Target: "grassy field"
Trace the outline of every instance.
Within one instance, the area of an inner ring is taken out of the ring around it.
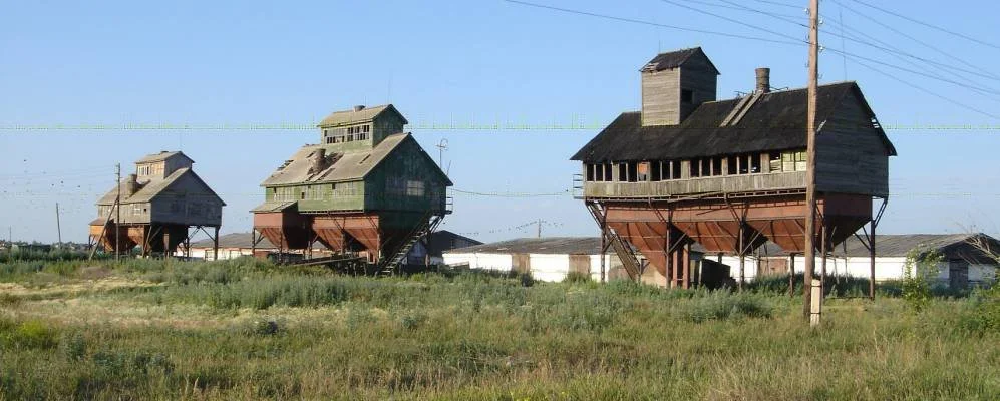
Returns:
[[[121,263],[75,261],[7,262],[0,264],[0,399],[425,399],[561,400],[566,399],[997,399],[1000,395],[1000,333],[996,291],[959,299],[936,298],[919,313],[899,298],[828,300],[823,328],[811,331],[803,322],[799,297],[789,299],[776,280],[744,294],[667,291],[624,282],[602,285],[582,280],[551,284],[533,282],[530,278],[468,273],[438,273],[387,279],[343,277],[320,270],[289,270],[250,261],[207,263],[133,260]]]

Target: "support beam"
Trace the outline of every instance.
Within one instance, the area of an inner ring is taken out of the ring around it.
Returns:
[[[221,227],[217,226],[215,228],[214,226],[213,249],[213,254],[214,252],[213,258],[214,262],[219,260],[219,234],[220,228]]]
[[[689,289],[691,281],[690,276],[691,267],[690,266],[690,241],[685,243],[683,250],[685,257],[685,263],[683,267],[682,278],[683,279],[682,288]]]

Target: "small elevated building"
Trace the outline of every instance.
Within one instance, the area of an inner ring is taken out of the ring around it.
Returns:
[[[168,255],[174,252],[181,243],[189,240],[189,230],[193,227],[217,239],[225,203],[193,169],[193,160],[180,151],[163,151],[139,158],[135,163],[135,172],[127,175],[116,187],[109,190],[96,203],[98,217],[90,223],[89,232],[92,243],[101,245],[106,252],[128,253],[138,245],[143,256],[154,254]],[[214,229],[214,236],[209,231]]]
[[[641,68],[641,110],[622,113],[572,157],[583,165],[578,180],[582,198],[605,235],[605,248],[613,246],[621,256],[627,242],[638,248],[669,286],[689,287],[692,272],[673,266],[687,266],[691,244],[700,244],[708,254],[736,254],[741,259],[769,240],[789,252],[802,253],[805,236],[806,89],[771,90],[768,68],[757,68],[755,89],[737,98],[716,100],[716,79],[719,72],[700,47],[658,54]],[[889,157],[897,154],[856,82],[840,82],[818,86],[816,150],[816,180],[818,211],[816,242],[832,249],[869,223],[866,243],[874,247],[874,231],[889,194],[888,175]],[[623,262],[633,277],[639,277],[644,266],[623,256]],[[873,212],[873,199],[882,200],[878,211]]]
[[[392,104],[372,107],[357,106],[350,110],[333,112],[319,123],[320,143],[305,145],[280,166],[261,184],[265,191],[265,202],[253,210],[255,242],[265,237],[281,250],[309,249],[317,241],[335,253],[361,255],[380,270],[390,270],[405,262],[406,255],[415,242],[434,229],[451,210],[445,188],[453,183],[409,133],[402,131],[407,121]]]

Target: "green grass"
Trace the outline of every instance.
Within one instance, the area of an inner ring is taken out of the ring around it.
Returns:
[[[530,276],[448,271],[385,279],[342,277],[317,268],[292,270],[249,260],[209,263],[131,260],[115,262],[58,261],[0,267],[0,281],[10,289],[0,296],[0,399],[497,399],[501,400],[580,399],[994,399],[1000,392],[999,291],[980,291],[967,298],[936,298],[923,312],[913,312],[898,298],[828,300],[822,328],[810,331],[801,316],[801,297],[789,298],[779,286],[760,283],[744,294],[690,290],[667,291],[623,281],[601,284],[579,277],[560,283],[536,283]]]

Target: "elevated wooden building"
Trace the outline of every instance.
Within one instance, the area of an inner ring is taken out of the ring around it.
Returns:
[[[582,162],[581,196],[605,235],[607,247],[614,246],[635,279],[645,269],[634,259],[626,262],[625,241],[637,247],[669,286],[689,287],[691,272],[684,268],[692,243],[703,245],[707,253],[746,255],[769,240],[790,252],[802,253],[804,244],[806,143],[806,89],[771,90],[768,68],[757,69],[755,90],[739,98],[716,100],[716,78],[719,72],[700,47],[659,54],[641,68],[642,110],[622,113],[571,158]],[[874,231],[889,194],[888,177],[889,157],[897,154],[856,82],[841,82],[818,86],[816,153],[816,175],[818,207],[816,242],[829,250],[870,223],[864,239],[874,250]],[[878,211],[873,213],[873,200],[882,200]]]
[[[371,107],[357,106],[350,110],[333,112],[319,123],[320,143],[305,145],[261,184],[265,190],[265,202],[254,210],[254,242],[264,238],[282,250],[305,250],[317,241],[339,255],[360,255],[381,270],[388,270],[403,262],[407,253],[414,243],[433,229],[449,211],[446,189],[452,182],[409,133],[402,131],[407,121],[391,104]]]
[[[173,253],[182,242],[189,241],[192,227],[204,231],[213,241],[217,239],[225,203],[193,169],[193,160],[180,151],[163,151],[142,157],[135,162],[135,172],[127,175],[116,187],[110,190],[97,200],[98,217],[89,224],[90,240],[101,246],[108,252],[128,253],[138,245],[143,256],[154,254],[167,255]],[[208,232],[209,228],[214,230],[214,235]]]

